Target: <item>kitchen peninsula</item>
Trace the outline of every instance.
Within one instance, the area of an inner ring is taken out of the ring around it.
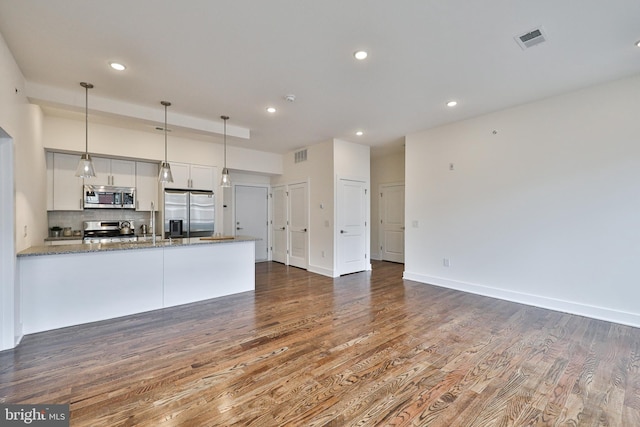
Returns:
[[[247,291],[255,290],[255,239],[251,237],[236,237],[222,240],[179,239],[117,244],[83,244],[59,246],[35,246],[18,253],[18,274],[22,299],[21,310],[24,335],[32,333],[139,313]]]

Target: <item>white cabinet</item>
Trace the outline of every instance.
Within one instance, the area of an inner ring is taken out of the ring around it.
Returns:
[[[93,185],[107,185],[125,187],[134,187],[136,179],[136,164],[134,161],[93,157],[94,168],[96,173],[96,177],[87,179],[85,183]]]
[[[59,153],[47,153],[47,177],[50,181],[47,185],[48,192],[52,194],[47,194],[47,208],[50,210],[83,210],[83,183],[82,179],[75,176],[76,169],[80,159],[80,155],[75,155]]]
[[[136,189],[136,210],[141,211],[151,211],[151,203],[153,203],[155,209],[158,210],[158,165],[154,163],[142,162],[136,162],[136,181],[135,185]]]
[[[215,187],[215,180],[216,168],[211,166],[196,165],[192,164],[176,163],[170,163],[174,183],[167,183],[164,188],[185,189],[208,190],[214,191]]]
[[[213,191],[215,187],[215,169],[214,167],[198,165],[191,165],[191,188],[201,190],[209,190]]]
[[[47,167],[46,174],[47,182],[46,192],[47,196],[46,207],[47,211],[53,210],[54,203],[53,202],[53,185],[54,181],[53,179],[54,157],[54,153],[50,152],[46,152],[46,169]]]
[[[165,188],[186,189],[191,188],[189,187],[190,179],[190,165],[181,163],[170,163],[171,173],[172,171],[173,183],[165,183]]]

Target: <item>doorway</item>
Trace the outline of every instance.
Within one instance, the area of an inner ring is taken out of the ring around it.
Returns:
[[[255,245],[255,258],[256,262],[264,261],[268,260],[268,187],[262,186],[240,185],[234,185],[235,235],[242,235],[251,236],[257,238]]]
[[[379,211],[380,219],[380,226],[379,237],[381,260],[404,263],[404,249],[405,227],[404,220],[405,198],[405,188],[404,184],[382,184],[380,187]]]

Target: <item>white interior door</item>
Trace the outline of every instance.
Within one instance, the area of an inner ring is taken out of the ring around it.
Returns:
[[[403,184],[380,185],[380,204],[379,209],[381,222],[380,227],[380,249],[382,260],[404,263],[404,245],[405,227],[404,222],[405,192],[405,188]]]
[[[289,265],[305,269],[308,269],[308,206],[307,183],[294,184],[289,186]]]
[[[288,264],[287,255],[287,210],[288,203],[286,186],[273,187],[271,195],[272,209],[272,260],[281,263]]]
[[[367,216],[366,203],[366,182],[340,179],[338,186],[337,221],[338,261],[338,274],[342,275],[367,270],[367,253],[366,220]]]
[[[264,261],[268,259],[268,188],[255,186],[243,185],[235,185],[235,234],[255,237],[259,239],[255,243],[255,257],[256,261]]]

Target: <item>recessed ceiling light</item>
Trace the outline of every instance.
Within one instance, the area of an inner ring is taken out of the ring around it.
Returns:
[[[457,101],[452,101],[454,100],[447,102],[446,106],[447,105],[449,107],[455,107],[457,105]]]
[[[637,41],[635,44],[636,47],[640,47],[640,41]]]
[[[354,57],[358,60],[363,60],[367,58],[368,54],[366,51],[361,50],[354,52]]]
[[[110,65],[114,70],[120,71],[124,71],[126,68],[126,66],[120,63],[115,62],[111,62]]]
[[[356,134],[357,136],[361,136],[365,133],[362,131],[357,131]]]
[[[272,107],[267,107],[266,110],[268,113],[275,113],[277,111],[276,108]]]

